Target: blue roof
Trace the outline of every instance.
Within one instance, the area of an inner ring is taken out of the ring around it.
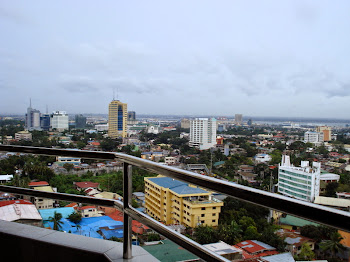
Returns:
[[[73,207],[62,207],[60,208],[42,209],[38,210],[40,214],[44,221],[45,220],[49,220],[49,217],[53,217],[54,216],[54,212],[61,213],[63,218],[68,218],[69,215],[73,213],[75,213],[75,211]]]
[[[187,185],[187,183],[173,179],[169,177],[154,177],[152,178],[147,178],[151,181],[162,187],[171,189],[178,186],[183,185]]]
[[[112,237],[123,238],[123,230],[118,229],[116,230],[111,230],[101,229],[102,234],[103,234],[106,239],[110,239]]]
[[[162,187],[171,189],[173,191],[178,194],[194,194],[203,193],[207,193],[209,192],[199,188],[190,187],[187,183],[180,181],[167,177],[155,177],[151,178],[147,178],[151,181]]]
[[[195,194],[204,193],[208,193],[208,192],[202,189],[198,188],[194,188],[187,185],[180,185],[182,186],[175,187],[171,189],[173,191],[178,194]]]
[[[115,231],[117,233],[109,233],[112,234],[122,234],[123,230],[123,222],[113,220],[113,219],[107,216],[102,216],[98,217],[83,218],[80,222],[76,224],[72,222],[65,218],[61,219],[62,223],[60,230],[74,234],[93,237],[96,238],[103,239],[103,236],[96,232],[99,230],[111,231]],[[44,226],[53,228],[53,222],[48,222],[44,222]],[[80,228],[77,227],[79,224]]]

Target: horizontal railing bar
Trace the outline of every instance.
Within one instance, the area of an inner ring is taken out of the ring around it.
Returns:
[[[116,156],[112,152],[90,151],[71,149],[64,149],[48,148],[40,147],[22,146],[4,145],[0,145],[0,151],[13,152],[17,152],[35,154],[54,156],[62,156],[82,158],[92,159],[107,160],[114,160]]]
[[[125,212],[134,219],[152,228],[159,233],[182,247],[206,261],[222,261],[226,262],[230,261],[220,255],[216,253],[209,250],[200,244],[169,228],[165,225],[155,220],[149,216],[143,213],[138,211],[134,208],[130,207],[126,207],[123,212]]]
[[[177,179],[206,188],[213,191],[221,193],[254,204],[269,208],[309,220],[350,232],[350,212],[343,211],[319,205],[273,193],[237,184],[198,174],[188,171],[179,169],[169,166],[165,166],[157,163],[132,156],[118,153],[115,153],[117,159],[130,163],[146,170]]]
[[[23,188],[10,186],[0,185],[0,191],[5,192],[21,195],[27,195],[35,197],[39,197],[51,199],[61,200],[70,202],[74,202],[94,205],[111,207],[115,207],[116,203],[117,200],[105,199],[93,197],[76,195],[74,194],[61,193],[53,192],[49,192],[41,191],[33,189]]]
[[[269,208],[309,220],[350,232],[350,212],[347,212],[307,202],[268,192],[236,184],[187,171],[168,166],[163,165],[136,157],[121,153],[114,153],[90,151],[84,151],[60,149],[43,148],[16,146],[8,146],[0,145],[0,151],[23,152],[36,154],[74,156],[86,158],[105,159],[110,159],[111,155],[116,159],[133,165],[149,171],[174,178],[212,190],[238,199]]]

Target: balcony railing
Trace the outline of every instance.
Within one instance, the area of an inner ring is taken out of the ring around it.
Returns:
[[[121,153],[88,151],[45,148],[4,145],[0,145],[0,151],[11,152],[16,152],[56,156],[66,156],[93,159],[108,160],[118,160],[123,162],[123,202],[116,200],[100,199],[91,197],[60,193],[45,192],[29,189],[6,186],[0,186],[0,191],[24,195],[28,195],[89,204],[101,206],[114,207],[120,210],[124,213],[124,231],[123,254],[124,258],[132,258],[132,244],[131,221],[134,219],[148,226],[162,235],[206,261],[229,261],[216,253],[210,251],[194,241],[171,229],[147,215],[134,209],[131,205],[132,183],[132,165],[149,171],[170,177],[239,199],[245,201],[302,218],[313,221],[345,231],[350,233],[350,213],[302,201],[276,194],[256,189],[201,175],[191,172],[164,165]]]

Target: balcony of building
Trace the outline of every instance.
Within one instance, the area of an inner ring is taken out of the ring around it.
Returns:
[[[123,162],[123,171],[124,179],[123,186],[124,196],[123,201],[104,199],[53,192],[47,192],[24,188],[0,185],[0,191],[21,195],[67,201],[116,208],[124,213],[124,227],[123,244],[110,241],[85,237],[21,224],[3,221],[0,222],[0,237],[2,248],[13,261],[120,261],[124,260],[131,261],[157,261],[140,247],[132,246],[131,221],[134,219],[149,227],[205,261],[228,261],[217,253],[208,249],[137,210],[131,206],[132,165],[143,169],[179,180],[242,200],[329,226],[345,231],[350,233],[350,213],[330,208],[240,185],[234,184],[221,180],[174,168],[120,153],[72,150],[13,146],[0,145],[0,151],[25,153],[56,156],[64,156],[108,160],[117,160]],[[189,203],[203,203],[209,201],[216,202],[216,199],[204,198],[185,200]]]

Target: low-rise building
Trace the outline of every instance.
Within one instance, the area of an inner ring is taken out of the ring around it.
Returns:
[[[15,134],[15,140],[18,141],[23,140],[28,141],[32,141],[32,135],[29,131],[25,130],[26,131],[20,131],[16,133]]]
[[[35,205],[37,209],[47,209],[54,208],[55,206],[55,200],[51,199],[44,198],[42,197],[38,197],[24,196],[24,198],[29,200]],[[49,186],[48,182],[44,181],[40,181],[36,182],[31,182],[28,184],[29,188],[41,191],[48,192],[56,192],[56,190],[50,186]]]
[[[26,200],[8,200],[6,201],[0,201],[0,219],[2,220],[19,223],[42,227],[42,218],[39,213],[36,207],[30,201]]]
[[[242,258],[242,251],[241,249],[234,246],[229,245],[226,243],[222,241],[220,241],[216,243],[204,244],[203,246],[211,251],[216,253],[231,261]]]
[[[279,253],[275,248],[267,244],[260,241],[254,240],[247,240],[240,242],[233,246],[242,250],[242,255],[244,259],[249,259],[262,257],[267,256],[275,255]]]
[[[72,164],[75,166],[79,166],[81,163],[81,158],[67,157],[63,157],[59,156],[57,157],[56,158],[56,163],[58,166],[62,166],[67,163]]]
[[[0,184],[3,184],[9,182],[13,179],[13,175],[0,175]]]
[[[97,217],[102,216],[103,211],[98,211],[97,207],[95,206],[81,206],[76,208],[77,212],[81,213],[82,217]]]
[[[285,240],[283,241],[287,244],[286,249],[294,256],[299,255],[303,244],[309,245],[310,249],[313,251],[315,247],[315,241],[312,239],[303,236],[296,232],[284,229],[281,229],[276,232],[276,234]]]
[[[266,163],[270,162],[272,158],[271,157],[270,155],[266,154],[257,154],[254,158],[255,162],[260,163]]]
[[[98,189],[99,185],[99,183],[89,182],[90,181],[87,181],[83,182],[73,182],[73,185],[74,183],[76,189],[80,191],[84,190],[90,187],[94,189]]]

